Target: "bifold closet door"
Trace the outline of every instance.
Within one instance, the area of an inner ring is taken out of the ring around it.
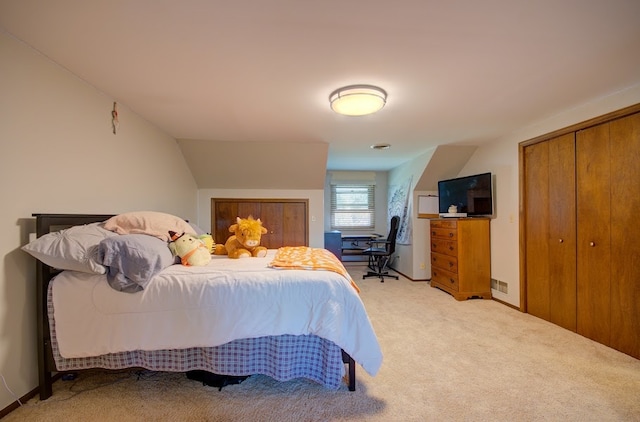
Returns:
[[[277,248],[283,246],[303,246],[307,245],[307,213],[306,204],[301,202],[263,202],[261,205],[261,217],[268,231],[263,238],[264,246],[271,249]],[[267,220],[270,223],[266,225]]]
[[[527,312],[542,319],[549,320],[549,249],[548,236],[549,204],[549,176],[548,172],[549,154],[548,142],[542,142],[525,147],[524,154],[525,184],[524,188],[526,193],[525,201],[526,237],[526,308]]]
[[[571,133],[549,140],[525,147],[525,168],[526,268],[526,288],[527,312],[571,330],[576,331],[576,257],[575,178],[575,135]]]
[[[611,331],[611,207],[611,157],[609,132],[610,122],[576,132],[577,217],[577,257],[578,261],[577,274],[577,333],[606,345],[610,345]]]
[[[273,250],[283,246],[308,246],[309,242],[308,213],[308,199],[274,199],[226,198],[211,198],[211,224],[214,240],[218,243],[225,243],[231,234],[228,230],[230,226],[236,222],[237,217],[245,218],[249,216],[260,218],[268,233],[261,238],[261,245]]]
[[[611,330],[611,347],[640,359],[640,241],[637,212],[640,208],[640,113],[610,122],[610,144],[612,165],[611,178]]]
[[[577,319],[576,310],[576,210],[575,165],[575,134],[571,133],[549,141],[549,216],[549,259],[550,317],[549,321],[576,332]]]

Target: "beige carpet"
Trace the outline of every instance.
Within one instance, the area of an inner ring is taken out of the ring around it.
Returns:
[[[358,366],[357,391],[329,391],[314,383],[302,380],[280,383],[263,376],[252,376],[243,383],[218,390],[187,379],[183,374],[145,372],[138,374],[129,371],[105,374],[101,372],[84,373],[75,381],[55,382],[53,397],[43,402],[33,399],[6,417],[6,421],[254,421],[640,421],[640,361],[541,320],[490,300],[455,301],[451,296],[422,282],[390,279],[381,284],[377,279],[361,280],[364,266],[351,264],[348,268],[362,290],[361,294],[382,346],[384,359],[381,371],[373,379]]]

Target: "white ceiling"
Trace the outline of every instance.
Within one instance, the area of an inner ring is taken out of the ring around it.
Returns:
[[[183,142],[191,140],[219,142],[328,143],[328,170],[388,170],[435,146],[448,144],[478,145],[577,106],[640,83],[640,0],[329,0],[321,1],[287,0],[0,0],[0,27]],[[373,115],[361,117],[338,116],[329,109],[328,96],[335,88],[351,84],[377,84],[389,93],[387,107]],[[390,150],[379,151],[368,148],[374,143],[392,143]]]

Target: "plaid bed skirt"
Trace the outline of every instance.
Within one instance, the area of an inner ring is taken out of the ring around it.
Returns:
[[[48,314],[50,326],[53,357],[58,371],[64,371],[97,368],[111,369],[140,368],[156,371],[183,372],[198,369],[220,374],[240,376],[244,375],[263,374],[280,381],[285,381],[297,378],[307,378],[334,390],[340,388],[345,372],[341,348],[332,342],[314,335],[287,335],[240,339],[215,347],[196,347],[192,348],[150,351],[139,350],[82,358],[65,358],[60,355],[57,343],[51,289],[51,285],[48,294]]]

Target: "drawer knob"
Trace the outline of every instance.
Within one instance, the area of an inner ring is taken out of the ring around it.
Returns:
[[[589,244],[589,246],[594,247],[595,246],[595,242],[591,241]]]
[[[453,231],[452,233],[451,231],[449,234],[450,237],[453,237],[454,235]]]
[[[455,282],[455,280],[454,279],[450,279],[450,281],[453,285]]]
[[[451,262],[449,262],[449,267],[453,267],[453,263]]]
[[[562,239],[563,238],[559,239],[559,243],[563,243],[565,241]]]
[[[454,250],[453,246],[449,246],[449,250],[453,251]]]

